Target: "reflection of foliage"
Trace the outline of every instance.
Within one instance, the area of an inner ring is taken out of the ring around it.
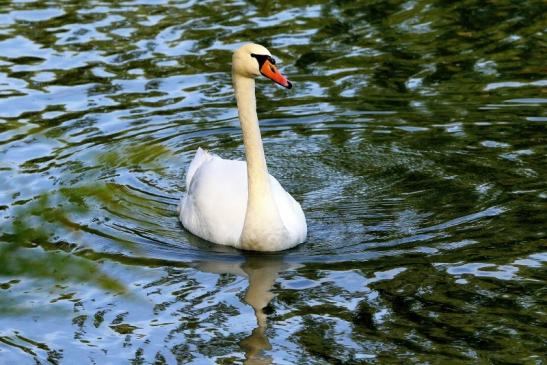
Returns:
[[[98,267],[95,263],[61,251],[48,251],[35,248],[18,247],[16,244],[6,244],[0,247],[0,275],[7,276],[28,276],[36,278],[46,278],[61,281],[67,280],[72,281],[84,281],[93,282],[107,289],[114,290],[121,290],[120,284],[100,271]]]
[[[76,248],[76,245],[59,239],[60,231],[67,228],[74,232],[78,231],[79,225],[71,220],[70,215],[86,212],[87,208],[82,198],[76,200],[76,196],[70,189],[63,189],[59,194],[64,202],[68,201],[72,204],[61,203],[54,205],[57,196],[53,194],[48,195],[44,194],[25,206],[15,210],[8,222],[0,225],[0,275],[10,277],[29,277],[41,279],[52,279],[56,281],[63,281],[90,282],[109,290],[121,291],[122,287],[119,283],[102,272],[95,262],[76,256],[70,252]]]
[[[337,364],[345,363],[340,358],[342,354],[339,353],[337,343],[332,340],[333,334],[331,325],[326,321],[315,321],[310,317],[304,317],[305,329],[296,333],[298,340],[306,351],[330,363]]]
[[[98,163],[107,168],[112,169],[123,167],[127,167],[138,170],[141,170],[161,172],[162,166],[156,162],[159,157],[164,157],[172,152],[162,144],[149,142],[142,142],[136,145],[127,146],[122,149],[118,149],[101,154],[96,157]]]

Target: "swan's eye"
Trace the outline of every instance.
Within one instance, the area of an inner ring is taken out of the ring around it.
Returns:
[[[266,55],[261,55],[252,53],[250,56],[258,60],[259,68],[261,68],[265,62],[267,60],[271,62],[271,57]]]
[[[268,61],[269,60],[271,64],[275,65],[276,63],[275,59],[272,57],[268,57]]]

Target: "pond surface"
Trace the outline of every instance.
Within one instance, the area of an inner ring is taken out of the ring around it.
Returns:
[[[547,164],[547,132],[546,3],[542,1],[323,1],[307,2],[143,1],[13,1],[0,4],[0,364],[269,364],[427,364],[546,364]],[[231,51],[249,40],[268,46],[295,87],[288,91],[265,80],[257,82],[258,111],[270,171],[302,205],[308,220],[308,241],[292,250],[274,254],[252,254],[210,244],[188,234],[177,221],[176,206],[184,191],[184,173],[198,145],[226,158],[243,158],[242,140],[231,84]]]

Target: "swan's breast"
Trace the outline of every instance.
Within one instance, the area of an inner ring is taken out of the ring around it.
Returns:
[[[305,241],[307,234],[307,226],[304,213],[300,205],[281,185],[274,177],[270,175],[271,186],[280,217],[284,225],[290,236],[290,239],[293,244],[301,243]]]

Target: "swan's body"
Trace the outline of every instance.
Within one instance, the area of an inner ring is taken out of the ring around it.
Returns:
[[[308,232],[304,214],[299,204],[281,186],[277,180],[268,173],[256,112],[255,85],[254,78],[262,74],[290,89],[291,84],[277,71],[268,49],[255,44],[247,44],[238,49],[233,55],[232,74],[245,147],[246,161],[226,160],[199,148],[187,171],[186,182],[187,195],[182,198],[179,208],[180,219],[184,227],[195,235],[212,242],[247,250],[266,251],[275,251],[287,249],[304,241]]]

